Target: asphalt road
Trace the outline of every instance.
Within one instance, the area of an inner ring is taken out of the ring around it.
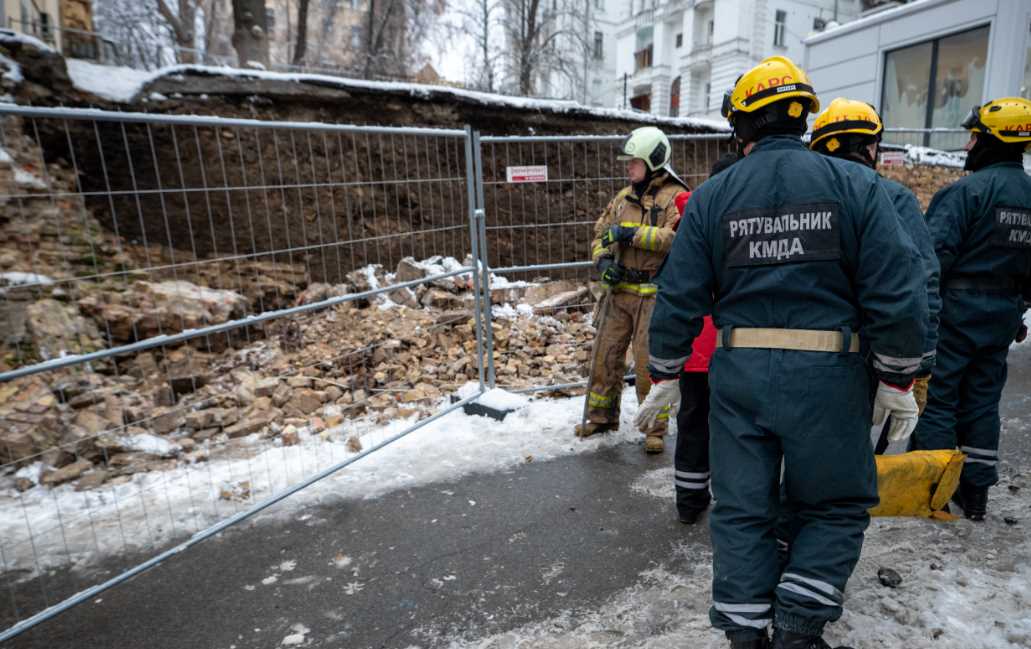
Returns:
[[[628,444],[596,453],[527,464],[509,472],[473,476],[332,507],[309,507],[291,513],[286,522],[262,522],[227,532],[7,643],[10,648],[269,648],[286,646],[368,648],[446,645],[449,638],[499,632],[553,616],[559,610],[600,605],[612,594],[636,582],[640,572],[656,564],[682,561],[683,544],[703,552],[709,547],[706,527],[684,527],[675,520],[672,504],[630,491],[629,485],[644,472],[670,463],[673,456],[645,457],[639,445]],[[1024,467],[1031,458],[1031,348],[1030,344],[1010,353],[1010,376],[1003,402],[1004,437],[1001,449],[1006,462]]]

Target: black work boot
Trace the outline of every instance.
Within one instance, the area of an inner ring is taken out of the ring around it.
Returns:
[[[702,498],[690,498],[678,499],[677,506],[679,519],[681,523],[691,525],[696,523],[709,506],[711,498],[707,492]]]
[[[832,647],[818,635],[806,635],[776,628],[774,632],[772,649],[853,649],[850,647],[844,646]]]
[[[765,630],[759,635],[752,633],[728,633],[727,635],[730,642],[730,649],[770,649],[770,642]]]
[[[961,507],[966,518],[976,522],[982,522],[986,515],[988,495],[988,487],[975,487],[961,484],[952,497],[952,501]]]

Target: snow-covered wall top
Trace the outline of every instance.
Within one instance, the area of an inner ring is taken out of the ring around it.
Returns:
[[[286,73],[195,65],[177,65],[146,73],[131,69],[97,65],[83,61],[69,60],[68,69],[74,84],[80,89],[114,101],[128,102],[144,94],[147,86],[158,79],[191,76],[212,76],[296,83],[355,91],[378,92],[396,95],[405,95],[416,99],[454,101],[473,105],[583,116],[598,119],[612,119],[715,132],[729,132],[729,126],[723,121],[695,118],[668,118],[642,112],[587,106],[574,101],[541,99],[488,93],[445,86],[398,82],[373,81],[315,74]]]

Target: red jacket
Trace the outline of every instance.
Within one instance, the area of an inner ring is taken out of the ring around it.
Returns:
[[[715,349],[717,332],[710,316],[705,316],[703,330],[694,341],[692,355],[685,364],[683,369],[687,372],[708,372],[710,361]],[[691,192],[681,192],[675,199],[676,205],[680,212],[682,218]]]

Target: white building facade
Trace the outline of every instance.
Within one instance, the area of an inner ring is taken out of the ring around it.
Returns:
[[[878,107],[887,127],[925,128],[957,127],[973,106],[1003,95],[1031,97],[1031,0],[923,0],[872,14],[807,39],[804,64],[820,97],[828,102],[837,95],[864,101]],[[954,148],[955,137],[928,135],[923,144],[940,148]]]
[[[804,55],[804,38],[829,24],[850,20],[858,16],[861,6],[860,0],[624,0],[613,19],[619,27],[615,33],[615,78],[609,88],[607,106],[631,107],[661,115],[718,118],[724,92],[733,85],[738,76],[767,56],[785,55],[799,63]]]

